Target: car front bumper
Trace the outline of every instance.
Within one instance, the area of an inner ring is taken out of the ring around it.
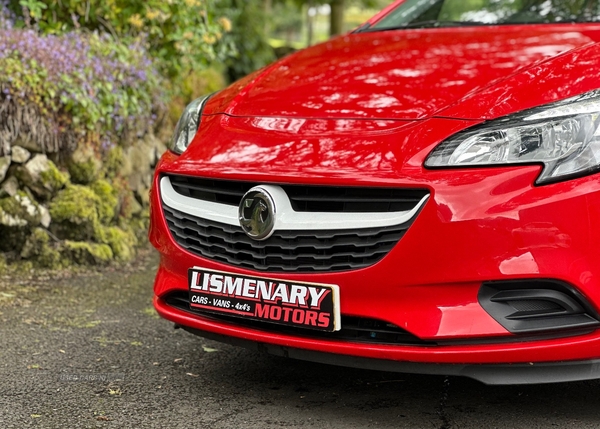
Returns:
[[[373,265],[356,270],[314,273],[266,273],[233,266],[195,255],[179,246],[172,237],[162,209],[159,181],[164,174],[198,175],[191,161],[167,153],[158,165],[151,197],[151,217],[150,240],[162,255],[154,288],[155,306],[161,316],[189,330],[211,336],[260,344],[273,353],[300,357],[312,353],[312,360],[334,362],[364,362],[361,366],[374,367],[368,362],[381,361],[380,369],[398,368],[403,371],[468,375],[489,383],[560,381],[600,377],[596,360],[600,358],[600,332],[596,326],[561,327],[513,333],[482,307],[480,294],[482,285],[497,282],[550,280],[567,285],[596,323],[600,297],[600,247],[600,230],[596,224],[600,216],[600,194],[596,175],[545,186],[533,185],[541,167],[531,166],[458,170],[415,170],[411,180],[406,182],[400,175],[387,181],[388,185],[427,188],[430,198],[400,241],[383,259]],[[167,297],[188,292],[188,268],[198,267],[260,277],[261,275],[284,280],[339,285],[341,315],[382,320],[402,329],[421,342],[407,344],[341,340],[281,332],[262,326],[249,326],[242,320],[224,320],[169,304]],[[272,183],[283,175],[280,171],[258,178],[240,169],[235,171],[202,165],[202,176]],[[315,174],[309,179],[316,184],[341,182],[333,172]],[[514,374],[503,378],[495,375],[500,368],[504,374]],[[371,185],[382,185],[378,177]],[[295,182],[303,179],[290,176]],[[530,367],[541,368],[527,372]]]

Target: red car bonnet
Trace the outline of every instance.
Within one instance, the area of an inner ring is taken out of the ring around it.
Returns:
[[[600,37],[600,27],[592,25],[510,25],[504,26],[404,30],[349,34],[290,56],[236,83],[213,98],[205,108],[204,115],[223,113],[234,116],[268,116],[306,118],[357,118],[407,120],[423,119],[434,115],[475,119],[488,119],[490,109],[509,94],[521,94],[521,99],[495,114],[504,114],[574,95],[594,88],[593,76],[585,77],[586,61],[597,61],[600,52],[595,43]],[[532,81],[537,81],[536,91],[512,91]],[[562,87],[552,80],[553,76],[569,82],[569,87]],[[544,88],[544,80],[539,77],[548,73],[549,84]],[[581,76],[581,80],[563,78],[574,75]],[[465,109],[458,103],[468,99]]]

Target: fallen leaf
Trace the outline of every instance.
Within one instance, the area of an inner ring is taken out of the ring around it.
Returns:
[[[218,352],[218,349],[211,348],[206,346],[203,346],[203,351],[207,353]]]
[[[186,375],[194,377],[199,377],[199,375],[191,373],[186,373]]]
[[[123,393],[122,392],[120,388],[113,389],[109,388],[109,394],[111,395],[115,395],[119,396]]]

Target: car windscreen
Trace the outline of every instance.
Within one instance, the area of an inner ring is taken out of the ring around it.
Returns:
[[[477,25],[515,24],[558,23],[571,22],[600,22],[600,0],[406,0],[377,22],[364,30],[371,31],[401,28],[422,28]]]

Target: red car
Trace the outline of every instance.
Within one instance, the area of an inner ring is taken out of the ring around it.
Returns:
[[[189,105],[178,124],[171,147],[158,164],[152,194],[150,240],[162,255],[154,287],[154,304],[160,315],[192,333],[289,357],[335,364],[393,371],[468,376],[489,384],[539,383],[600,378],[600,1],[570,2],[564,0],[490,1],[485,9],[460,0],[398,0],[358,30],[294,54]]]

